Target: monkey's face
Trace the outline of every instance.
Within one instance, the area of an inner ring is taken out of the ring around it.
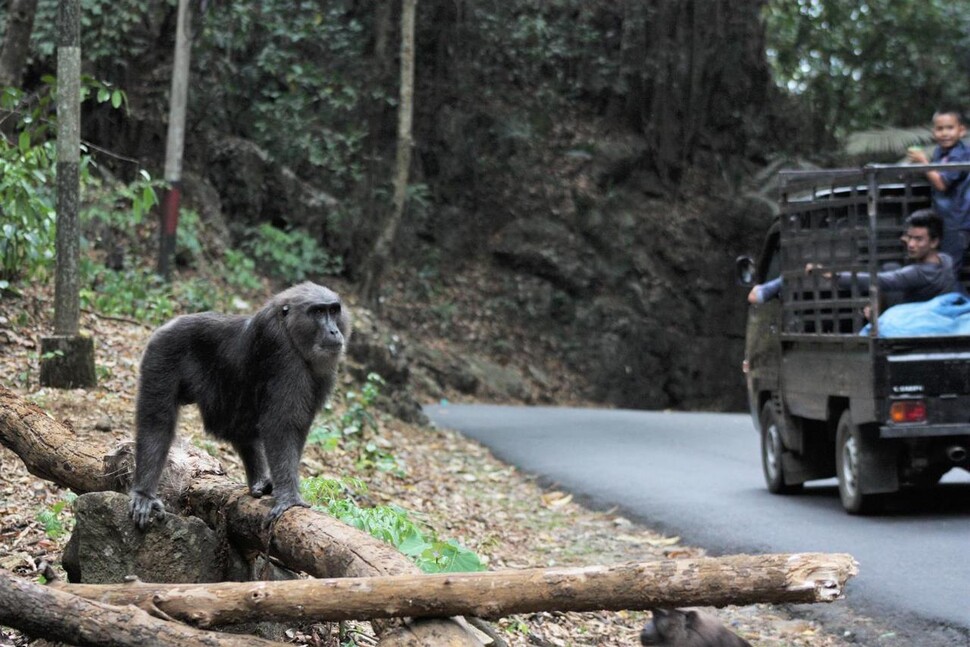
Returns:
[[[349,317],[337,294],[321,286],[310,284],[303,284],[296,287],[287,302],[282,305],[281,310],[288,333],[296,349],[312,367],[314,372],[320,375],[331,374],[336,368],[337,362],[345,347],[349,333],[350,326]]]

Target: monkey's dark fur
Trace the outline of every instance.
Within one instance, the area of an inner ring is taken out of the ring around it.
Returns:
[[[749,643],[726,628],[713,616],[697,609],[653,609],[653,619],[642,630],[640,640],[643,645],[663,647],[751,647]]]
[[[266,520],[270,523],[292,506],[307,506],[298,493],[298,465],[313,417],[334,388],[337,368],[350,334],[350,318],[338,295],[325,287],[308,282],[290,288],[272,297],[263,308],[251,317],[204,313],[181,316],[160,327],[150,338],[141,363],[136,409],[136,465],[131,493],[131,516],[140,529],[146,527],[154,514],[165,510],[156,492],[174,435],[180,405],[197,403],[207,432],[234,445],[244,465],[251,495],[257,498],[272,492],[276,501]]]

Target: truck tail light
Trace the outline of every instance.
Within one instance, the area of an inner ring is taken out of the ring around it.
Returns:
[[[892,403],[890,410],[890,417],[893,423],[916,423],[925,422],[927,418],[926,403],[922,400],[900,400]]]

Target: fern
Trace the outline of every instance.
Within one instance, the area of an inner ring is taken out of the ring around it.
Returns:
[[[848,136],[845,148],[847,154],[855,156],[904,155],[908,146],[925,145],[931,145],[933,142],[931,129],[925,127],[915,127],[911,128],[882,128],[856,132]]]

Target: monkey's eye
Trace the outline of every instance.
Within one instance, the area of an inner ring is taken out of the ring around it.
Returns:
[[[309,308],[309,314],[316,316],[323,315],[325,314],[334,317],[340,314],[341,310],[341,306],[339,302],[338,303],[322,304],[315,305]]]

